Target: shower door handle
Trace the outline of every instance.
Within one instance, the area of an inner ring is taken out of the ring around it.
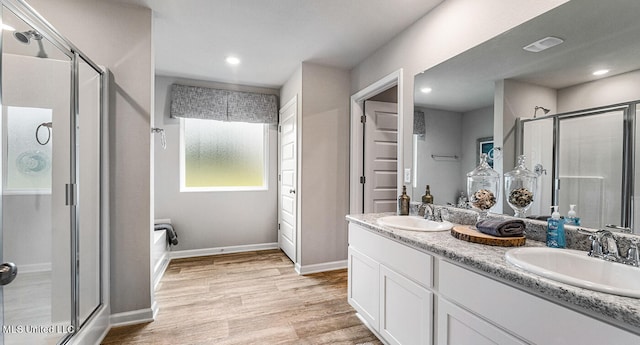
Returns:
[[[0,265],[0,286],[6,285],[10,283],[14,280],[17,275],[18,271],[17,267],[14,263],[8,262],[7,262]]]

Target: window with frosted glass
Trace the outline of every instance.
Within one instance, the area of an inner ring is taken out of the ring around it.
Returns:
[[[182,119],[182,160],[181,169],[182,189],[187,191],[202,190],[257,189],[266,188],[266,157],[265,150],[267,137],[265,124],[261,124],[193,119]]]

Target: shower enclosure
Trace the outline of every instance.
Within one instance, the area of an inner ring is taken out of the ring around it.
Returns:
[[[558,205],[562,214],[566,214],[570,204],[576,204],[583,227],[604,228],[608,226],[634,229],[635,220],[640,216],[640,204],[635,201],[639,194],[640,169],[634,169],[639,158],[640,150],[636,147],[640,142],[636,138],[640,124],[640,101],[625,103],[612,105],[531,119],[519,119],[517,123],[519,138],[517,152],[524,153],[528,160],[528,166],[539,172],[537,197],[531,209],[531,214],[550,214],[549,206]]]
[[[0,316],[1,325],[0,344],[47,344],[80,343],[85,333],[107,328],[102,315],[108,315],[106,280],[106,244],[103,181],[103,119],[104,71],[62,36],[22,0],[1,0],[2,34],[0,40],[1,55],[0,102],[0,168],[2,197],[0,201]]]

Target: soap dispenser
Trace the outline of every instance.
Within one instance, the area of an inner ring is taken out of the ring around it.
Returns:
[[[570,208],[570,209],[567,215],[566,224],[569,225],[580,226],[580,219],[577,215],[575,209],[576,205],[572,204],[571,203]]]
[[[434,199],[430,192],[430,185],[426,185],[426,188],[425,193],[422,197],[422,203],[425,204],[433,204],[433,199]]]
[[[551,218],[548,218],[547,222],[548,222],[546,241],[547,247],[558,248],[565,248],[566,246],[564,226],[564,219],[561,219],[560,215],[558,211],[558,206],[552,206],[553,212]]]
[[[406,187],[404,184],[402,193],[398,198],[398,214],[401,215],[409,215],[410,203],[410,198],[407,194],[406,191]]]

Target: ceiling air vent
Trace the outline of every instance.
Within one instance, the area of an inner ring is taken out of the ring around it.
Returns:
[[[534,52],[540,52],[547,49],[560,44],[564,42],[564,40],[553,36],[549,36],[541,39],[526,46],[522,48],[527,51]]]

